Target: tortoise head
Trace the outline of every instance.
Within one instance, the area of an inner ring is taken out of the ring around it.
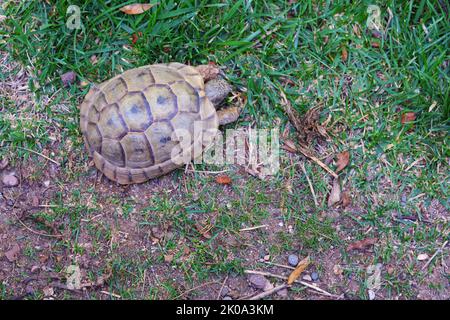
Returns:
[[[219,106],[222,101],[226,98],[231,91],[232,87],[225,79],[221,77],[217,77],[217,78],[208,81],[205,85],[205,91],[206,95],[210,101],[214,104],[215,107]]]

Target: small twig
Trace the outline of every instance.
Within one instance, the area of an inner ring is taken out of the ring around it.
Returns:
[[[297,283],[314,290],[319,293],[330,297],[337,298],[341,298],[338,296],[330,293],[316,286],[310,284],[306,282],[299,280],[297,280],[293,283]],[[248,274],[256,274],[264,276],[272,277],[284,280],[288,280],[288,277],[266,272],[251,270],[245,270],[244,272]]]
[[[15,216],[18,222],[25,228],[32,233],[41,236],[57,238],[61,238],[64,236],[60,235],[56,235],[44,233],[39,232],[34,230],[29,227],[14,213],[13,213]]]
[[[257,300],[262,299],[276,292],[286,288],[289,287],[287,284],[284,284],[280,285],[271,289],[256,295],[248,299],[251,300]]]
[[[205,286],[212,284],[221,284],[221,283],[216,281],[212,281],[210,282],[204,283],[198,286],[192,288],[182,293],[174,298],[173,300],[175,300],[193,291]]]
[[[262,228],[266,228],[269,226],[265,224],[263,225],[261,225],[253,227],[244,228],[239,230],[240,232],[245,231],[250,231]]]
[[[224,281],[223,282],[221,287],[216,298],[216,300],[220,300],[219,299],[222,293],[222,291],[228,279],[229,275],[227,273],[227,276],[226,276]]]
[[[60,163],[44,155],[43,154],[33,150],[26,148],[18,146],[18,148],[22,149],[26,151],[30,152],[42,157],[47,160],[52,162],[57,165],[60,166]]]
[[[100,291],[100,293],[107,295],[109,295],[116,298],[121,299],[122,297],[120,295],[106,291]]]
[[[312,184],[307,173],[304,165],[302,161],[300,164],[300,166],[303,172],[304,173],[310,188],[313,198],[314,202],[317,208],[319,206],[315,192]]]
[[[298,149],[303,155],[309,158],[315,162],[321,167],[325,170],[335,178],[337,179],[338,177],[339,176],[324,163],[319,159],[311,154],[309,150],[305,147],[299,144]]]
[[[201,171],[193,169],[194,170],[186,170],[186,172],[204,173],[207,174],[219,174],[224,173],[230,171],[229,169],[226,169],[218,171]]]
[[[427,262],[422,268],[422,270],[425,270],[429,265],[432,261],[437,255],[440,252],[442,252],[443,248],[447,245],[448,241],[445,241],[443,245],[437,250],[436,251],[430,258]]]
[[[295,267],[293,267],[286,265],[275,263],[267,261],[263,261],[264,263],[275,266],[288,269],[293,270],[295,270]]]

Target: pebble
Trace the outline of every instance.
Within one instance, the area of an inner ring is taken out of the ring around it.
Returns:
[[[299,261],[299,259],[297,255],[293,254],[292,254],[288,256],[288,261],[289,265],[294,266],[292,267],[296,267],[298,265]]]
[[[7,187],[14,187],[18,185],[19,183],[19,181],[17,177],[13,174],[3,175],[2,181],[3,185]]]
[[[268,281],[264,276],[258,275],[251,275],[248,280],[253,287],[263,290],[266,286],[268,282]]]
[[[224,297],[228,295],[230,292],[229,288],[225,286],[225,287],[222,288],[221,295],[222,296]]]
[[[288,291],[285,287],[285,289],[279,290],[277,293],[278,296],[286,298],[287,296],[288,298]]]
[[[306,281],[312,281],[312,279],[310,275],[307,274],[303,276],[302,279]]]
[[[312,272],[311,275],[311,277],[313,281],[317,281],[319,278],[319,274],[316,272]]]
[[[234,300],[229,296],[225,296],[224,298],[223,296],[223,300]]]
[[[375,292],[372,290],[368,290],[369,301],[370,300],[374,300],[375,298]]]

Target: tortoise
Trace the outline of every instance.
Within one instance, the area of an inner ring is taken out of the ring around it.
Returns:
[[[175,62],[171,63],[147,65],[129,70],[90,89],[80,107],[80,125],[86,146],[96,166],[107,178],[120,184],[142,183],[165,174],[200,156],[203,150],[211,145],[219,126],[235,121],[239,115],[239,110],[236,106],[215,110],[233,89],[223,77],[218,68],[210,65],[202,65],[195,67]],[[195,132],[195,126],[200,127],[201,132]]]

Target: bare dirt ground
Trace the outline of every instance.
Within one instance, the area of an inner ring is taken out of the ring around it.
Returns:
[[[438,251],[433,259],[431,273],[420,273],[425,263],[432,258],[433,251],[423,260],[417,258],[417,250],[397,242],[389,243],[393,238],[387,233],[377,240],[376,246],[348,252],[347,245],[362,238],[371,237],[372,226],[356,237],[353,230],[360,230],[360,221],[366,214],[367,198],[352,189],[352,203],[323,213],[323,219],[331,219],[332,234],[305,233],[303,238],[325,243],[328,237],[341,239],[328,245],[309,246],[304,243],[289,240],[297,231],[295,217],[285,217],[278,186],[264,185],[243,170],[236,171],[232,186],[214,184],[208,175],[181,171],[139,185],[119,186],[102,177],[76,148],[63,167],[49,160],[62,161],[55,150],[62,148],[57,129],[52,134],[55,138],[54,144],[47,145],[40,154],[25,158],[13,156],[0,170],[0,177],[13,174],[19,183],[11,188],[0,181],[0,299],[7,299],[114,299],[118,298],[173,299],[236,299],[248,297],[264,290],[255,285],[243,269],[263,270],[279,276],[288,276],[292,269],[287,267],[287,254],[295,253],[302,257],[310,255],[313,261],[301,279],[332,294],[328,295],[304,286],[296,286],[271,295],[271,299],[358,299],[366,295],[366,267],[377,262],[387,250],[398,251],[397,257],[382,265],[382,285],[376,292],[376,299],[450,299],[449,280],[450,255]],[[2,53],[0,57],[1,67],[19,70],[13,78],[4,79],[0,85],[0,94],[20,103],[15,114],[4,114],[13,122],[24,116],[34,102],[33,95],[27,88],[29,79],[26,71],[13,64]],[[242,191],[249,180],[254,181],[249,197],[244,200],[243,207],[256,207],[268,214],[257,222],[268,227],[248,232],[231,231],[220,227],[223,219],[238,219],[241,212],[227,209],[242,201]],[[421,209],[430,232],[437,232],[450,218],[448,210],[437,199]],[[212,210],[200,215],[185,213],[186,206],[217,196]],[[72,289],[68,287],[66,268],[72,265],[79,266],[81,273],[81,288]],[[413,224],[404,229],[405,237],[412,236],[417,227]],[[387,225],[398,223],[398,217],[392,211],[392,219],[386,221]],[[266,277],[272,285],[282,283],[281,279]],[[392,187],[386,180],[386,189],[381,190],[380,197]],[[308,188],[294,181],[292,188]],[[265,194],[265,201],[258,202],[258,194]],[[199,232],[198,224],[209,228]],[[316,271],[318,279],[310,278]],[[228,215],[221,214],[225,210],[231,211]],[[288,159],[299,156],[287,154]],[[1,148],[9,148],[2,141]],[[238,259],[240,266],[234,266]]]

